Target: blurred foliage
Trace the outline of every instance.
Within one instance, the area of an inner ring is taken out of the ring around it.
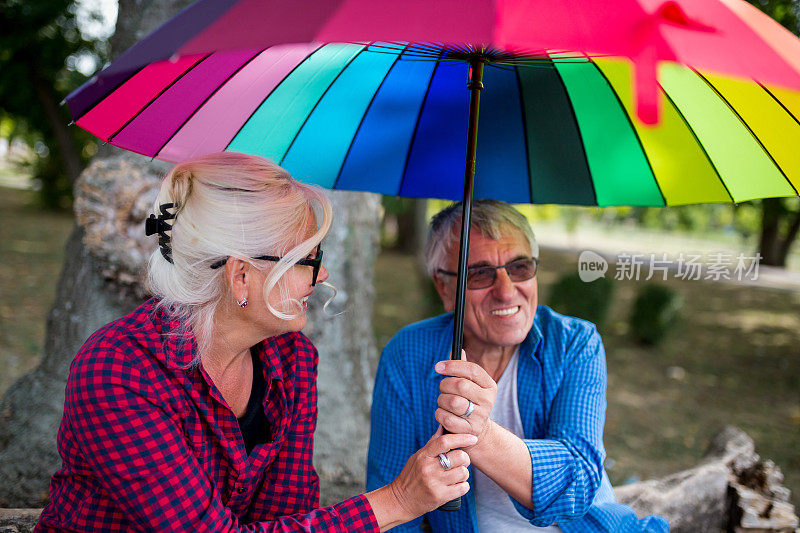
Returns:
[[[26,159],[17,162],[39,182],[40,197],[43,204],[49,207],[65,207],[71,197],[72,182],[96,149],[95,140],[91,135],[76,127],[67,127],[70,118],[65,107],[58,105],[66,95],[85,81],[86,76],[77,69],[80,64],[90,68],[101,63],[107,54],[106,42],[85,37],[79,29],[79,5],[73,0],[0,0],[0,80],[0,119],[5,130],[2,136],[23,141],[31,148]],[[85,11],[80,15],[97,19],[100,15]]]
[[[635,340],[641,344],[651,346],[656,345],[662,341],[669,333],[675,329],[680,320],[680,315],[683,305],[683,301],[679,294],[673,289],[664,285],[656,284],[646,284],[641,289],[635,300],[630,317],[630,330]]]
[[[599,330],[604,330],[608,320],[609,311],[613,296],[614,288],[614,281],[603,277],[591,282],[585,282],[581,280],[578,273],[567,273],[560,277],[551,288],[549,299],[549,305],[558,312],[566,315],[575,316],[589,321],[595,324]]]
[[[746,0],[751,4],[760,9],[789,30],[796,34],[800,34],[800,3],[796,0]]]

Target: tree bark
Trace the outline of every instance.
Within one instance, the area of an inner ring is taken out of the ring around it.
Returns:
[[[334,210],[334,223],[324,243],[325,257],[332,256],[325,264],[330,273],[329,282],[339,290],[327,314],[322,307],[331,294],[324,285],[315,290],[309,309],[308,323],[304,331],[314,343],[320,354],[318,386],[318,421],[315,436],[314,463],[321,479],[321,502],[325,506],[364,491],[366,456],[369,432],[369,417],[372,388],[377,360],[377,350],[371,322],[374,297],[374,263],[379,247],[379,221],[380,198],[377,194],[331,191]]]

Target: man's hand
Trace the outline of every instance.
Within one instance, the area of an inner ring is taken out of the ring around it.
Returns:
[[[448,376],[441,381],[437,409],[434,416],[443,427],[452,433],[472,434],[479,438],[475,447],[481,446],[487,439],[493,425],[490,416],[497,394],[497,384],[480,365],[467,361],[465,354],[462,350],[462,360],[441,361],[434,366],[437,373]],[[474,406],[471,413],[466,417],[471,401]],[[469,452],[473,446],[464,450]]]
[[[480,365],[463,360],[438,361],[435,368],[437,373],[448,376],[441,382],[435,419],[449,432],[475,435],[479,439],[474,446],[461,448],[469,454],[472,465],[480,470],[499,485],[506,492],[529,509],[533,508],[531,493],[532,479],[531,456],[525,443],[518,437],[489,418],[497,393],[497,384]],[[475,405],[472,412],[466,419],[462,416],[468,411],[470,401]]]

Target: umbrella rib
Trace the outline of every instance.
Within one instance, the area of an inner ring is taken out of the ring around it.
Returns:
[[[523,127],[523,137],[525,149],[525,159],[528,181],[529,196],[528,196],[530,203],[534,203],[533,192],[533,177],[531,171],[530,154],[529,150],[527,116],[524,100],[522,84],[517,67],[513,67],[513,69],[517,83],[519,99],[520,111]]]
[[[427,54],[430,57],[441,57],[442,53],[445,49],[443,46],[437,46],[430,44],[418,42],[413,43],[409,43],[406,49],[417,53]]]
[[[77,116],[71,120],[74,124],[95,108],[109,96],[126,83],[132,78],[144,69],[148,65],[146,65],[132,71],[128,76],[123,79],[111,90],[105,93],[101,96]],[[89,78],[99,79],[98,77],[102,72],[102,71]],[[69,102],[69,94],[65,100],[65,102]],[[77,89],[76,92],[81,90]]]
[[[399,60],[402,53],[397,54],[392,66],[388,69],[386,74],[376,89],[373,93],[369,103],[366,108],[352,137],[344,157],[343,158],[331,189],[335,189],[341,176],[342,171],[358,134],[371,107],[380,90],[396,64]]]
[[[204,99],[202,103],[197,106],[195,106],[193,110],[168,137],[155,152],[154,158],[157,157],[164,148],[174,137],[203,107],[209,100],[237,74],[246,66],[250,64],[254,60],[264,52],[264,50],[255,53],[246,61],[241,65],[223,81]]]
[[[594,205],[599,207],[596,188],[594,182],[594,178],[591,172],[591,168],[589,165],[588,158],[584,144],[584,140],[573,104],[571,98],[567,97],[567,102],[569,105],[569,109],[572,116],[576,131],[579,133],[581,150],[583,155],[583,161],[587,170],[587,174],[589,178],[589,182],[592,190],[592,194],[594,198]],[[553,62],[553,70],[557,79],[559,82],[565,95],[569,96],[569,92],[560,73]]]
[[[626,111],[624,105],[617,92],[605,74],[596,62],[590,59],[590,62],[606,83],[611,93],[615,98],[630,128],[634,135],[651,173],[653,181],[657,188],[662,199],[663,206],[669,206],[667,202],[657,178],[651,162],[640,137],[635,127],[631,118]]]
[[[437,60],[429,78],[424,97],[421,102],[419,110],[417,114],[417,118],[414,124],[414,129],[411,135],[400,179],[396,196],[400,196],[402,190],[408,167],[410,156],[413,149],[414,143],[418,129],[421,116],[425,106],[430,90],[433,79],[438,69],[439,64],[439,60]]]
[[[667,100],[685,125],[687,129],[692,136],[716,175],[719,181],[728,195],[732,203],[737,204],[737,203],[728,187],[710,156],[689,122],[670,96],[665,89],[664,94]]]
[[[767,148],[764,145],[760,139],[752,129],[737,111],[733,107],[730,103],[721,93],[705,76],[695,69],[691,68],[717,95],[726,105],[734,115],[738,118],[741,123],[748,131],[774,165],[779,171],[784,179],[790,186],[795,193],[795,195],[798,195],[798,191],[789,179],[784,171]]]
[[[115,136],[119,134],[122,131],[152,104],[176,83],[191,71],[211,56],[213,54],[208,54],[198,61],[196,63],[186,70],[173,80],[156,95],[145,105],[139,108],[135,114],[131,117],[111,135],[110,135],[107,142],[111,143]],[[151,154],[143,154],[148,156]]]
[[[252,116],[277,89],[294,73],[296,69],[300,67],[305,61],[326,45],[322,44],[310,53],[302,60],[297,62],[297,63],[273,88],[261,101],[258,105],[253,108],[255,110],[250,115],[247,120],[244,120],[237,130],[225,144],[223,151],[227,151],[230,144],[240,133],[249,121]]]
[[[305,126],[312,115],[332,86],[334,85],[341,75],[366,48],[366,45],[362,44],[361,43],[362,49],[353,55],[353,56],[341,70],[336,75],[329,85],[325,89],[320,96],[314,103],[311,109],[296,132],[278,164],[282,165],[285,159]]]
[[[760,86],[775,100],[778,105],[780,105],[787,114],[792,117],[792,119],[800,125],[800,117],[797,116],[785,105],[781,101],[771,90],[764,85],[759,82],[755,82]]]

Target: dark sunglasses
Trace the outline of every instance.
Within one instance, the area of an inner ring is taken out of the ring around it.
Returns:
[[[319,244],[316,249],[316,256],[312,259],[306,258],[298,260],[295,264],[313,267],[312,281],[311,285],[315,286],[322,262],[323,252]],[[276,262],[281,260],[283,258],[278,256],[265,255],[252,258],[258,260],[274,261]],[[226,257],[215,262],[210,265],[210,269],[218,269],[225,265],[229,258]]]
[[[498,269],[504,269],[513,282],[520,282],[528,280],[535,276],[538,268],[538,258],[520,258],[512,261],[504,265],[496,266],[480,266],[468,267],[466,285],[467,289],[474,290],[487,288],[493,285],[496,281]],[[457,273],[438,269],[438,273],[450,276],[457,276]]]

